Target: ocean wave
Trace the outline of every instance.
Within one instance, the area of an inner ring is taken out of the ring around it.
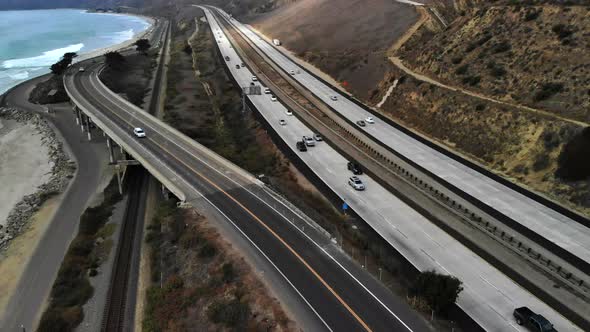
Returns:
[[[117,44],[122,43],[133,38],[134,34],[134,30],[132,29],[127,29],[129,30],[121,31],[117,32],[108,37],[110,38],[110,39],[113,44]]]
[[[76,44],[70,45],[66,47],[43,52],[43,54],[38,56],[27,58],[16,59],[6,60],[2,62],[2,68],[8,69],[13,68],[25,68],[36,67],[49,66],[58,61],[62,57],[64,53],[71,52],[78,52],[84,47],[83,43]]]

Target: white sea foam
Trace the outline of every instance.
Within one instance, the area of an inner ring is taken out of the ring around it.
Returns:
[[[122,43],[133,38],[134,34],[134,33],[133,29],[128,29],[130,30],[120,31],[115,33],[110,36],[109,36],[113,44],[117,44]]]
[[[12,79],[15,80],[23,80],[28,78],[29,76],[29,72],[27,71],[17,71],[17,72],[9,74],[8,76]]]
[[[84,46],[83,42],[78,44],[75,44],[62,48],[52,50],[44,52],[43,54],[38,56],[27,58],[15,59],[7,60],[2,62],[2,68],[8,69],[11,68],[25,68],[46,66],[50,66],[57,61],[62,57],[64,53],[71,52],[79,52]]]

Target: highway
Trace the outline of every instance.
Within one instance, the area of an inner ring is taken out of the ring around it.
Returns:
[[[309,136],[314,133],[296,117],[286,115],[287,109],[279,102],[272,102],[268,94],[247,96],[257,110],[278,135],[307,166],[335,193],[352,207],[355,212],[373,228],[410,262],[420,270],[433,269],[456,276],[463,281],[465,289],[460,295],[458,303],[461,308],[486,330],[495,331],[516,331],[521,330],[512,319],[512,311],[515,307],[526,305],[541,313],[552,321],[559,330],[568,331],[575,331],[580,329],[517,284],[411,208],[368,176],[360,176],[368,189],[362,193],[351,189],[346,182],[351,173],[346,168],[347,160],[327,143],[320,142],[306,152],[298,152],[294,143],[304,135]],[[229,71],[240,86],[249,86],[253,73],[247,68],[235,68],[245,59],[241,59],[210,10],[204,10],[223,57],[228,56],[230,60],[226,62]],[[268,87],[272,87],[263,77],[259,77]],[[286,120],[286,126],[279,125],[279,120]],[[281,99],[281,91],[272,90]]]
[[[199,205],[206,201],[209,207],[217,210],[269,261],[292,288],[294,294],[307,304],[325,330],[336,331],[428,331],[428,325],[408,307],[404,300],[395,296],[360,267],[345,263],[347,259],[328,239],[293,226],[307,223],[303,216],[289,208],[268,191],[253,177],[220,157],[111,92],[98,80],[97,71],[101,68],[99,64],[86,68],[86,72],[71,71],[64,81],[68,93],[77,106],[114,140],[122,144],[127,152],[143,164],[156,178],[161,179],[189,204]],[[138,140],[132,133],[132,127],[143,127],[148,137]]]
[[[246,26],[235,20],[230,21],[254,44],[286,72],[293,70],[298,72],[292,77],[341,116],[354,123],[369,116],[376,117],[376,123],[359,128],[381,143],[399,153],[450,184],[468,196],[473,198],[554,244],[576,258],[577,262],[587,266],[590,262],[590,232],[588,219],[582,216],[567,216],[497,181],[419,141],[386,122],[381,120],[370,112],[344,97],[338,89],[332,88],[309,73]],[[339,96],[337,101],[330,100],[331,96]]]

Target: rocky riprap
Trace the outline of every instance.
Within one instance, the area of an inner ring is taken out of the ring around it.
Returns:
[[[32,123],[41,135],[43,144],[47,146],[49,151],[49,159],[53,164],[51,177],[48,182],[38,187],[36,192],[26,196],[18,203],[14,207],[7,218],[7,222],[5,227],[0,226],[0,252],[4,250],[10,241],[24,230],[31,217],[47,199],[64,191],[77,168],[75,162],[69,159],[64,152],[62,143],[57,137],[53,129],[44,118],[37,114],[33,113],[20,111],[13,108],[0,108],[0,118],[12,120],[22,123]]]

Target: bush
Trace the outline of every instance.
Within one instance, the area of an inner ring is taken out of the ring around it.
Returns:
[[[216,248],[212,245],[209,243],[207,242],[200,248],[199,253],[199,257],[204,258],[209,258],[214,257],[217,251]]]
[[[462,62],[463,58],[460,56],[455,56],[457,57],[453,57],[451,60],[452,63],[454,64],[458,64]]]
[[[570,27],[563,24],[557,24],[552,27],[552,31],[557,35],[560,40],[564,39],[570,36],[573,32]]]
[[[249,304],[241,302],[237,299],[233,300],[228,302],[215,302],[209,307],[208,312],[209,319],[215,323],[222,324],[234,328],[244,326],[250,314]]]
[[[228,283],[234,280],[235,276],[235,271],[232,264],[230,263],[224,263],[222,267],[222,274],[223,274],[222,278],[223,282]]]
[[[536,101],[542,101],[563,90],[563,84],[561,83],[553,83],[549,82],[551,83],[546,83],[541,86],[541,90],[540,90],[535,94],[534,99]]]
[[[453,306],[459,294],[463,289],[461,281],[453,276],[439,274],[434,271],[421,272],[410,289],[411,295],[417,296],[425,300],[433,311],[444,313]]]
[[[572,138],[563,148],[558,158],[558,167],[556,171],[556,176],[566,180],[577,181],[587,179],[590,175],[590,127],[585,127],[582,132]]]
[[[463,65],[459,67],[455,70],[455,74],[459,75],[463,75],[467,73],[468,71],[469,66],[466,64]]]
[[[528,12],[527,12],[524,18],[525,21],[530,21],[534,20],[538,18],[540,14],[540,11],[533,10]]]
[[[495,53],[502,53],[510,50],[511,48],[511,44],[507,41],[503,41],[497,44],[492,48],[492,52]]]
[[[473,86],[479,83],[482,77],[475,75],[472,76],[468,76],[463,78],[462,82],[464,83],[462,84],[468,84],[472,86]]]

